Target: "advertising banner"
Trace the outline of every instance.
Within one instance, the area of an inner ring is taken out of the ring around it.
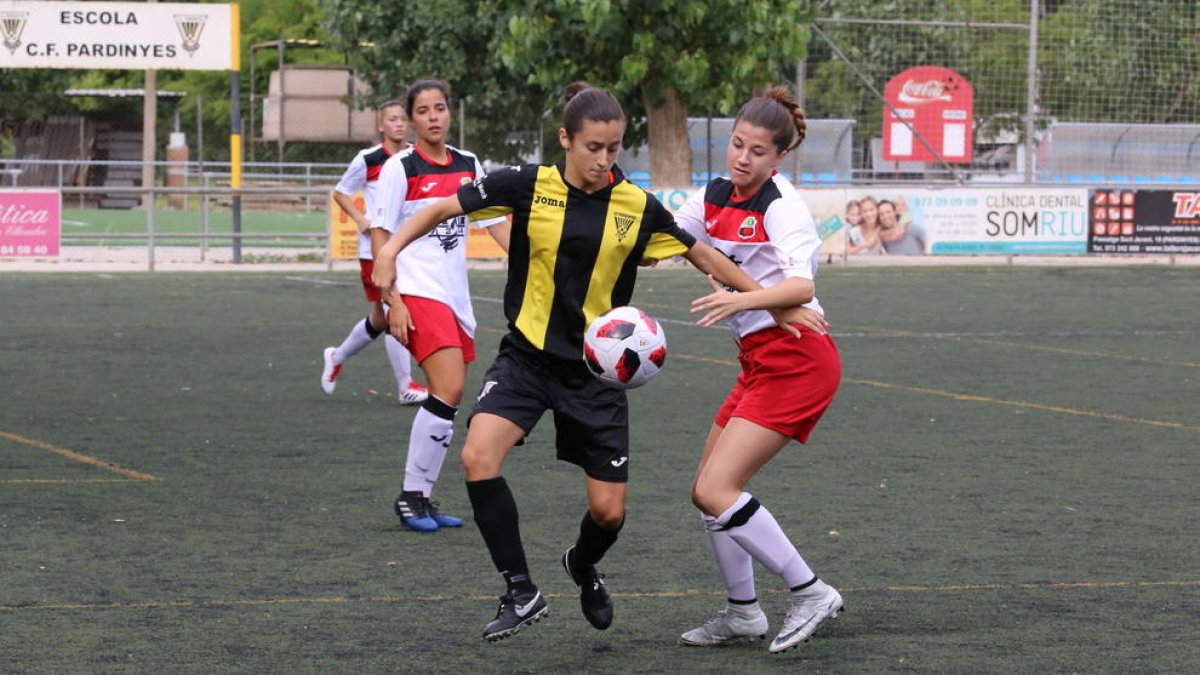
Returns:
[[[846,190],[839,188],[816,188],[799,190],[799,194],[809,208],[817,226],[818,234],[822,240],[821,255],[841,255],[845,249],[843,206],[846,200]],[[704,188],[689,187],[683,188],[655,189],[648,191],[672,212],[678,211],[694,193]]]
[[[1100,253],[1169,253],[1200,254],[1200,191],[1144,190],[1105,190],[1092,190],[1090,199],[1088,251]]]
[[[331,192],[327,210],[329,221],[330,254],[333,260],[358,260],[359,241],[357,225],[333,198]],[[353,204],[361,211],[365,210],[364,194],[360,191],[353,196]]]
[[[1082,188],[957,188],[953,190],[865,188],[847,190],[847,253],[853,255],[939,254],[954,255],[990,254],[1082,254],[1087,252],[1087,190]]]
[[[60,253],[62,214],[61,192],[52,190],[0,190],[0,257],[57,257]]]
[[[230,70],[233,64],[232,13],[229,4],[191,3],[79,2],[0,0],[0,69],[11,68],[201,70]]]

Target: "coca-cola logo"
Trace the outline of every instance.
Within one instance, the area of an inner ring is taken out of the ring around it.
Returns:
[[[952,101],[951,95],[946,92],[946,84],[939,80],[920,82],[910,79],[905,81],[901,88],[898,98],[900,102],[910,105],[920,105],[940,101]]]

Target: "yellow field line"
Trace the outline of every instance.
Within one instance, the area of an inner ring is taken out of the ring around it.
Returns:
[[[969,341],[979,344],[992,345],[1016,348],[1027,350],[1034,350],[1108,359],[1115,359],[1163,365],[1190,367],[1200,367],[1200,362],[1180,361],[1113,353],[1054,347],[1036,345],[1025,343],[990,339],[970,338]]]
[[[161,480],[152,475],[127,468],[80,453],[16,434],[0,430],[0,437],[18,443],[24,444],[54,453],[75,461],[93,466],[125,476],[131,479],[142,481],[156,481]]]
[[[100,483],[114,483],[147,482],[143,479],[123,478],[116,478],[112,479],[10,479],[0,480],[0,484],[77,484]]]
[[[968,342],[978,344],[999,346],[1034,351],[1069,354],[1081,356],[1130,361],[1163,365],[1190,367],[1200,367],[1200,362],[1171,360],[1126,354],[1057,347],[998,339],[930,335],[929,338]],[[857,332],[902,337],[911,337],[917,334],[909,331],[851,326],[841,326]]]
[[[1021,401],[1015,401],[984,396],[958,393],[922,387],[915,387],[878,381],[847,378],[847,382],[880,388],[891,389],[942,397],[963,401],[986,403],[1080,416],[1166,428],[1200,432],[1200,426],[1100,412]],[[680,360],[736,367],[740,365],[736,360],[697,356],[688,354],[672,353],[669,358]],[[1171,365],[1194,365],[1189,362],[1156,361],[1139,357],[1129,357],[1112,354],[1088,353],[1088,355],[1151,361]],[[978,342],[1004,344],[999,341],[974,340]],[[1074,351],[1054,348],[1044,348],[1050,351]],[[1026,346],[1019,343],[1011,343],[1012,346]],[[875,331],[885,332],[902,333],[897,331]]]
[[[1200,432],[1200,426],[1190,425],[1181,423],[1132,417],[1111,413],[1098,412],[1022,401],[1014,401],[984,396],[958,393],[921,387],[915,387],[871,380],[847,379],[847,382],[880,388],[904,391],[948,398],[964,401],[988,403],[1103,419],[1151,426]]]
[[[377,604],[453,602],[458,601],[476,602],[495,601],[495,594],[472,595],[417,595],[298,597],[246,599],[170,600],[117,603],[77,603],[0,605],[0,612],[129,609],[182,609],[202,607],[241,607],[323,605]],[[1200,579],[1187,580],[1047,582],[1037,583],[998,583],[919,585],[891,585],[872,587],[839,587],[842,593],[923,592],[1019,591],[1034,590],[1083,590],[1200,587]],[[653,598],[714,597],[726,595],[725,591],[688,589],[681,591],[618,592],[611,593],[616,598]],[[552,594],[543,594],[550,599],[574,599],[574,595]],[[782,594],[784,591],[768,590],[767,594]]]

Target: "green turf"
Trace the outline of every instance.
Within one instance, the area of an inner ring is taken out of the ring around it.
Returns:
[[[139,209],[95,209],[63,208],[63,246],[146,246],[147,212]],[[315,240],[323,248],[324,240],[295,235],[308,234],[323,237],[328,228],[328,220],[321,197],[313,197],[314,211],[267,211],[243,208],[241,219],[243,234],[278,235],[273,237],[255,236],[244,240],[246,246],[297,247],[312,247]],[[154,228],[158,245],[187,246],[200,246],[204,218],[194,201],[191,210],[156,209],[154,213]],[[229,234],[232,230],[232,211],[214,204],[209,211],[209,235]],[[228,246],[232,243],[229,237],[209,236],[210,246]]]
[[[1200,373],[1200,275],[1187,268],[825,269],[818,287],[844,358],[843,389],[807,447],[792,444],[751,485],[818,572],[844,592],[849,610],[798,651],[772,657],[761,644],[714,650],[676,647],[676,637],[722,605],[722,595],[687,489],[709,420],[737,370],[726,331],[688,326],[687,301],[706,286],[685,269],[643,272],[635,302],[665,320],[672,351],[662,377],[631,395],[634,412],[628,525],[602,567],[616,600],[616,622],[606,633],[588,627],[557,557],[573,539],[584,504],[580,471],[554,460],[549,419],[504,465],[521,509],[523,533],[535,580],[551,598],[551,617],[505,643],[487,644],[478,637],[502,588],[474,526],[427,536],[402,531],[390,512],[412,409],[397,407],[383,350],[374,344],[352,361],[332,398],[318,389],[320,349],[339,340],[366,309],[354,273],[0,275],[0,672],[715,672],[1197,672],[1200,668],[1200,489],[1197,377]],[[481,327],[473,390],[500,337],[500,272],[476,272],[472,280]],[[461,470],[451,456],[436,495],[447,512],[469,516]],[[759,591],[777,628],[784,599],[775,579],[759,569]]]

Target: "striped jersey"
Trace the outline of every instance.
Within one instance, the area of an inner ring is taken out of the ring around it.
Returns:
[[[396,262],[397,280],[395,286],[400,294],[424,297],[444,303],[452,309],[459,324],[467,334],[473,336],[476,324],[470,299],[466,261],[467,217],[459,216],[440,223],[426,235],[409,244],[399,255]],[[427,205],[453,195],[460,186],[468,184],[485,175],[478,159],[471,153],[447,146],[447,161],[440,164],[428,157],[414,145],[390,158],[384,165],[379,178],[380,195],[373,214],[373,227],[380,227],[394,234],[407,219]],[[486,228],[503,220],[496,219],[478,223]]]
[[[373,217],[379,175],[383,166],[392,155],[382,143],[360,151],[351,162],[334,189],[339,193],[352,197],[361,190],[364,194],[365,206],[363,213],[369,218]],[[358,255],[360,259],[373,259],[369,232],[359,232],[358,247]]]
[[[681,226],[699,239],[721,251],[764,288],[774,286],[790,276],[813,280],[817,271],[821,243],[811,213],[793,186],[776,173],[752,196],[737,201],[733,195],[733,184],[726,178],[716,178],[690,198],[676,215]],[[730,328],[740,337],[777,324],[766,310],[747,310],[729,318]],[[805,307],[824,313],[815,296]]]
[[[607,187],[590,194],[569,185],[563,177],[564,164],[552,165],[531,164],[499,171],[458,190],[459,202],[473,220],[512,214],[508,275],[504,295],[504,310],[510,332],[521,342],[554,357],[578,362],[582,357],[583,335],[591,320],[613,307],[629,304],[636,279],[638,262],[643,258],[662,259],[688,252],[696,239],[677,226],[672,216],[652,195],[625,180],[619,169],[614,167]]]

